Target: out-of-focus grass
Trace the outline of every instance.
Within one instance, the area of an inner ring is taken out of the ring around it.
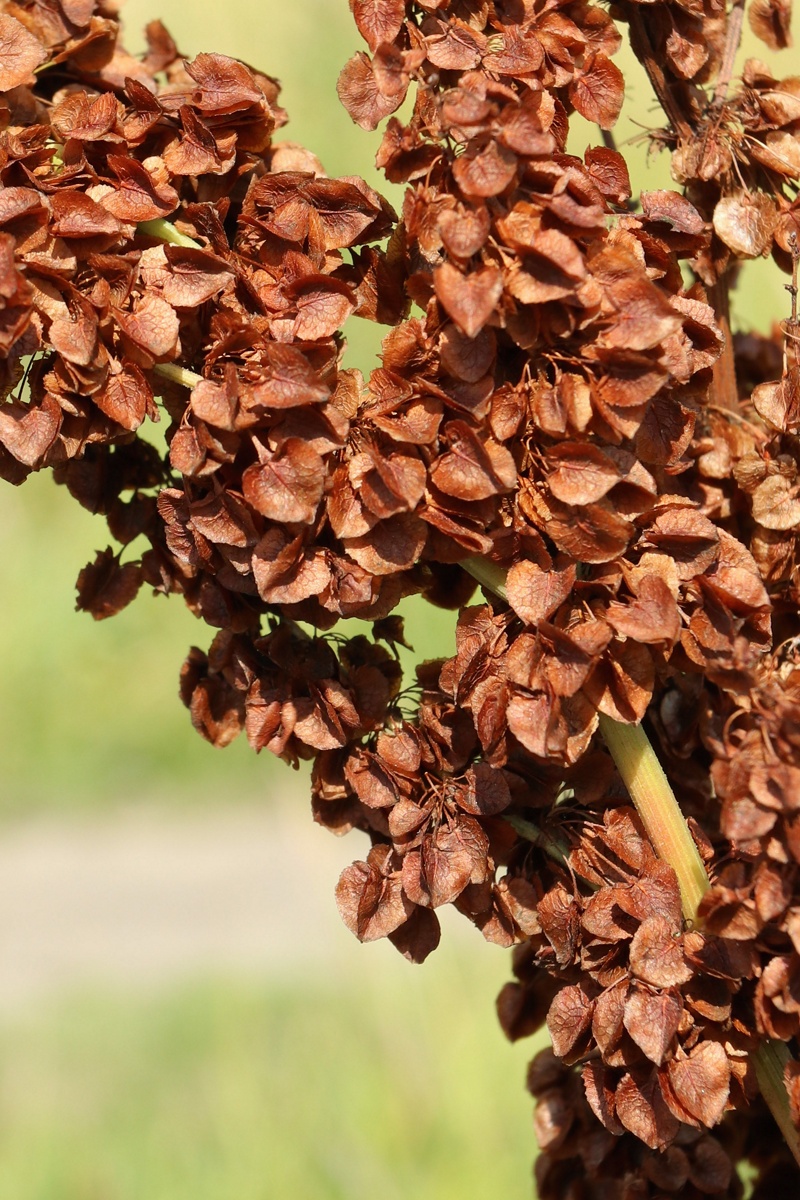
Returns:
[[[424,979],[400,962],[394,970],[279,988],[206,981],[162,997],[126,997],[97,991],[54,1004],[39,1015],[0,1025],[0,1194],[16,1200],[204,1200],[412,1200],[529,1200],[534,1141],[523,1073],[531,1047],[508,1046],[488,1011],[504,956],[496,955],[488,973],[474,959],[443,950],[440,962],[427,964]]]
[[[179,603],[144,596],[116,618],[99,624],[74,611],[74,582],[79,568],[110,541],[101,519],[92,517],[46,477],[33,477],[18,491],[3,485],[0,548],[3,564],[3,620],[0,624],[0,758],[2,762],[2,814],[19,815],[34,808],[102,804],[149,793],[165,797],[199,791],[234,797],[238,787],[255,789],[264,776],[263,763],[237,745],[217,754],[195,734],[177,697],[178,668],[192,641],[206,647],[211,637]]]

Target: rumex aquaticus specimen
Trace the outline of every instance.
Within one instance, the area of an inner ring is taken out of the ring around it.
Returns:
[[[514,949],[514,977],[498,998],[500,1021],[512,1039],[547,1025],[554,1049],[532,1063],[541,1196],[741,1195],[739,1163],[750,1160],[757,1196],[795,1179],[800,1117],[800,863],[797,531],[800,527],[797,257],[800,114],[797,85],[753,59],[732,79],[745,5],[618,2],[610,12],[580,0],[351,0],[365,48],[343,68],[338,94],[357,124],[384,130],[377,163],[405,192],[400,216],[359,178],[329,179],[313,154],[273,137],[284,121],[276,80],[216,53],[186,61],[157,21],[141,61],[124,52],[111,9],[61,0],[50,7],[7,3],[0,14],[0,266],[2,383],[0,474],[15,485],[46,466],[83,506],[104,514],[115,542],[79,575],[79,607],[102,619],[120,610],[144,587],[179,595],[216,632],[208,650],[191,649],[180,689],[197,731],[219,747],[240,734],[291,763],[313,759],[313,816],[337,833],[361,829],[370,847],[340,878],[336,897],[345,924],[364,942],[387,936],[407,958],[420,963],[439,942],[438,908],[451,903],[493,943]],[[667,122],[651,137],[669,152],[678,189],[633,193],[625,161],[612,142],[626,82],[614,59],[624,33],[649,76]],[[743,261],[768,254],[793,271],[792,309],[779,340],[731,332],[728,295]],[[456,655],[421,665],[405,687],[396,648],[405,642],[397,605],[411,593],[458,611]],[[353,314],[388,325],[379,367],[367,378],[340,367],[343,322]],[[751,29],[774,50],[790,37],[785,0],[753,0]],[[578,158],[566,146],[573,112],[599,126],[597,145]],[[168,454],[162,458],[140,431],[164,414]],[[369,635],[330,632],[348,616],[369,622]],[[140,535],[148,547],[138,559],[122,553]]]

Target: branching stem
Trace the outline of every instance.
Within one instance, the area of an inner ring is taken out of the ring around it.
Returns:
[[[693,138],[693,130],[682,109],[676,95],[676,90],[668,79],[663,66],[653,48],[642,11],[639,3],[633,2],[625,5],[625,16],[629,23],[631,47],[636,57],[644,66],[658,100],[680,141],[687,142]]]
[[[204,381],[204,377],[177,364],[169,363],[159,363],[154,366],[154,371],[170,381],[188,389],[192,389]]]
[[[684,917],[696,924],[699,904],[709,885],[707,872],[669,782],[646,734],[640,725],[627,725],[600,714],[600,732],[626,786],[656,853],[673,867],[678,878]],[[504,569],[488,560],[474,556],[463,561],[462,566],[486,588],[503,599],[507,599]]]

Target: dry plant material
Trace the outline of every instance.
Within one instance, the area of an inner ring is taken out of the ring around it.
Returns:
[[[114,6],[56,0],[47,7],[9,3],[0,14],[0,477],[13,484],[46,467],[81,505],[104,516],[114,543],[79,574],[78,607],[104,620],[146,589],[178,595],[214,631],[208,650],[192,647],[181,673],[181,696],[200,735],[222,747],[243,732],[255,750],[313,763],[313,818],[339,835],[355,828],[367,837],[335,893],[344,924],[363,942],[387,937],[408,960],[421,963],[440,942],[439,908],[451,904],[492,943],[513,949],[514,978],[498,997],[499,1021],[512,1039],[547,1025],[554,1047],[531,1063],[541,1197],[741,1196],[739,1165],[747,1161],[756,1200],[796,1190],[800,1090],[800,541],[800,371],[797,299],[800,87],[753,58],[732,78],[744,6],[622,0],[609,11],[581,0],[350,0],[365,47],[344,66],[337,89],[354,122],[382,132],[377,164],[406,190],[400,215],[359,178],[329,179],[316,156],[275,136],[286,121],[275,80],[218,53],[185,60],[161,23],[151,23],[142,60],[123,50]],[[624,102],[625,78],[614,60],[625,30],[652,83],[667,125],[650,136],[669,151],[677,189],[636,193],[610,132]],[[778,335],[730,333],[729,292],[742,262],[768,254],[792,274],[790,315]],[[402,678],[400,601],[413,594],[458,612],[456,653]],[[666,775],[650,821],[618,745],[648,728]],[[379,367],[368,376],[341,368],[342,323],[354,314],[387,326]],[[772,50],[790,44],[790,10],[785,0],[751,0],[749,27]],[[599,128],[581,157],[567,141],[574,112]],[[164,458],[142,434],[157,419],[167,426]],[[682,836],[662,839],[657,824],[670,804]],[[361,634],[334,632],[340,618],[366,621]]]

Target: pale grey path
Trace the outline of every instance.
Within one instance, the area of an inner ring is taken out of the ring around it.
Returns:
[[[298,794],[296,806],[236,803],[225,809],[176,811],[145,805],[97,816],[48,817],[0,828],[0,1011],[11,1012],[61,990],[97,983],[140,989],[206,973],[280,978],[348,961],[355,941],[342,926],[332,892],[342,867],[366,851],[366,839],[356,833],[342,841],[312,823],[307,798]]]

